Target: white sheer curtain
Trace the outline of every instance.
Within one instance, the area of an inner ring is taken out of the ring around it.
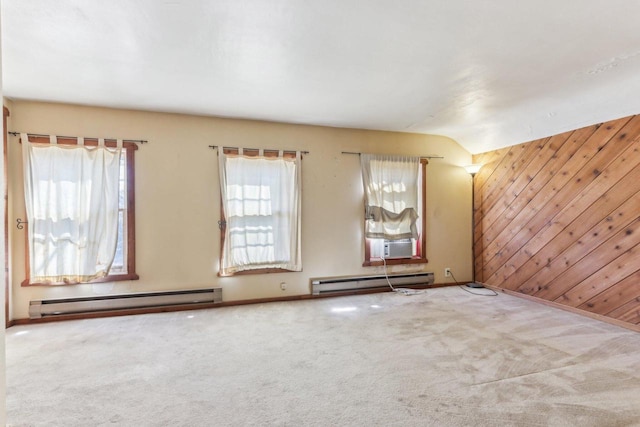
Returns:
[[[301,154],[296,152],[296,158],[284,158],[281,151],[279,157],[265,157],[262,152],[257,156],[243,156],[241,148],[238,155],[225,154],[221,148],[219,155],[219,168],[223,209],[226,221],[225,236],[222,256],[221,275],[229,275],[240,271],[267,268],[278,268],[301,272],[300,232],[301,228],[300,181]]]
[[[78,145],[64,145],[56,143],[56,138],[52,136],[50,144],[29,143],[27,135],[22,134],[22,145],[25,182],[25,199],[27,212],[30,271],[30,283],[79,283],[106,276],[115,256],[118,228],[118,182],[122,141],[118,142],[118,148],[106,148],[102,139],[97,147],[84,147],[82,138],[78,138]]]
[[[361,167],[365,196],[366,219],[365,230],[365,238],[394,240],[411,238],[418,239],[418,231],[416,223],[418,216],[420,157],[365,154],[360,154]]]

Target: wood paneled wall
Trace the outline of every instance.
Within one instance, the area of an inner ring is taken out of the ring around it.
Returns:
[[[640,325],[640,114],[474,156],[474,163],[483,163],[483,167],[475,177],[474,236],[476,280],[501,288],[533,296],[636,325]]]

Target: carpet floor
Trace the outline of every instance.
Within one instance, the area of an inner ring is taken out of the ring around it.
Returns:
[[[455,286],[410,296],[388,293],[155,314],[11,327],[6,334],[7,368],[7,423],[13,426],[511,426],[640,426],[640,334],[635,332],[511,296],[482,297],[470,294]]]

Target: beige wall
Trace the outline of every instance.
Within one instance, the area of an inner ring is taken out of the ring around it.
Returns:
[[[444,283],[443,269],[450,266],[459,281],[471,280],[471,177],[460,167],[471,162],[470,154],[450,138],[438,136],[332,128],[172,114],[17,101],[12,101],[10,131],[92,137],[113,137],[150,140],[136,152],[136,231],[138,281],[53,287],[21,287],[20,283],[24,278],[24,231],[15,229],[16,218],[25,218],[23,195],[20,145],[16,136],[9,139],[9,214],[12,263],[12,319],[27,318],[29,301],[35,299],[220,286],[225,301],[310,294],[309,279],[315,277],[381,273],[380,267],[362,267],[364,252],[362,239],[363,217],[363,195],[358,156],[341,154],[341,151],[445,156],[429,161],[427,181],[427,254],[429,261],[427,265],[393,267],[390,271],[433,271],[437,283]],[[207,145],[216,145],[309,150],[303,161],[303,218],[302,241],[303,272],[218,278],[217,274],[219,251],[219,200],[217,154]],[[284,281],[288,285],[286,291],[281,290],[279,284]]]

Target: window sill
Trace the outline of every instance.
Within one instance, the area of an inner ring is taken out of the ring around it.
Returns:
[[[297,271],[284,269],[274,268],[264,268],[260,269],[256,269],[239,271],[231,274],[223,275],[218,271],[218,277],[230,277],[242,275],[262,274],[281,273],[298,273],[302,271]]]
[[[425,258],[403,258],[399,259],[386,259],[386,266],[393,265],[418,264],[425,264],[429,261]],[[384,266],[385,262],[381,259],[374,259],[363,262],[362,266],[366,267],[373,266]]]
[[[134,273],[130,274],[125,274],[111,275],[101,278],[89,281],[90,282],[66,283],[29,283],[29,279],[25,279],[20,285],[24,287],[33,286],[69,286],[85,284],[103,283],[120,281],[135,280],[139,280],[139,276]]]

